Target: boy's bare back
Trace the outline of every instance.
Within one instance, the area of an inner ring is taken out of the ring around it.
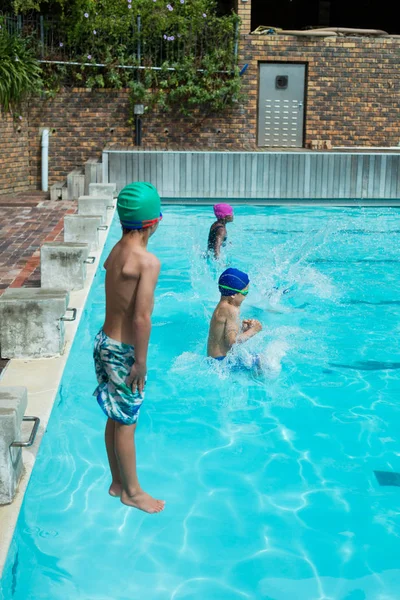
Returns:
[[[213,358],[221,357],[226,355],[232,347],[235,342],[240,329],[240,316],[239,307],[234,306],[221,299],[214,312],[211,320],[209,334],[207,350],[207,354]]]
[[[135,345],[133,329],[134,321],[144,314],[151,314],[154,303],[154,293],[160,269],[160,261],[144,247],[139,238],[137,240],[132,236],[124,236],[114,247],[104,264],[106,271],[106,316],[103,328],[105,333],[111,338],[129,345]]]

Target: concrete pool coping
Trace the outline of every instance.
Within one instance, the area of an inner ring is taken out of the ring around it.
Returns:
[[[23,474],[19,484],[17,493],[12,503],[0,507],[0,579],[1,579],[14,534],[20,511],[41,442],[47,427],[67,360],[73,343],[86,302],[110,229],[115,210],[108,212],[107,218],[108,231],[99,231],[100,237],[99,249],[95,251],[90,251],[90,255],[96,257],[95,263],[87,265],[87,275],[83,290],[70,292],[69,306],[77,309],[77,319],[72,322],[65,322],[65,350],[62,356],[44,359],[13,359],[9,361],[0,378],[0,386],[26,386],[28,393],[28,403],[26,415],[39,417],[41,422],[34,444],[27,448],[22,448],[23,466]],[[29,437],[29,430],[23,426],[22,431],[24,439]]]
[[[328,208],[374,208],[391,207],[396,208],[400,208],[400,199],[385,199],[367,200],[357,199],[353,200],[345,199],[323,199],[319,200],[315,199],[300,199],[296,200],[290,199],[280,199],[232,198],[227,196],[226,199],[231,205],[239,205],[247,204],[250,206],[269,206],[285,208],[286,207]],[[165,197],[161,200],[163,205],[179,205],[196,206],[211,206],[215,204],[215,199],[209,198],[200,198],[196,199],[186,198],[178,199]]]

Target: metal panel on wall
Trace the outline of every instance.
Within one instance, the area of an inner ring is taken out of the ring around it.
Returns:
[[[258,145],[269,147],[303,147],[304,113],[305,82],[306,66],[302,64],[280,63],[261,63],[259,70],[258,132]]]
[[[400,182],[400,153],[304,152],[231,152],[153,151],[110,150],[103,151],[103,166],[105,181],[116,182],[118,191],[132,181],[149,181],[155,185],[162,196],[170,198],[253,199],[389,199],[399,200]]]

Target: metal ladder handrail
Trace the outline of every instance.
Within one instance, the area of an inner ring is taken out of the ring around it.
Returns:
[[[20,441],[15,441],[9,445],[12,447],[27,447],[32,446],[35,440],[36,436],[40,423],[40,419],[39,417],[29,416],[24,416],[22,421],[30,421],[34,422],[34,425],[32,429],[31,434],[28,440],[24,442]]]

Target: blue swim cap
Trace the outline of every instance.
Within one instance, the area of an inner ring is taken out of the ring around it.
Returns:
[[[249,278],[247,274],[237,269],[233,268],[227,268],[221,275],[218,282],[220,292],[222,296],[232,296],[247,287],[249,283]],[[230,288],[232,289],[225,289]]]

